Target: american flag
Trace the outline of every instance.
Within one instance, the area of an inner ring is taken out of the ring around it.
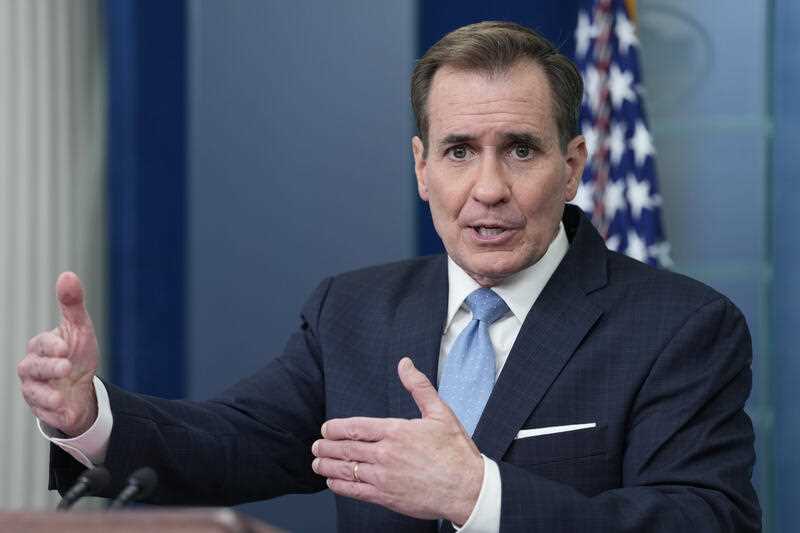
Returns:
[[[635,27],[623,0],[592,0],[579,11],[576,32],[576,61],[584,80],[585,90],[581,113],[581,130],[586,139],[589,158],[574,202],[587,213],[606,240],[607,247],[649,264],[666,268],[672,265],[669,245],[665,238],[661,218],[661,202],[655,168],[655,151],[645,115],[639,63],[639,44]]]

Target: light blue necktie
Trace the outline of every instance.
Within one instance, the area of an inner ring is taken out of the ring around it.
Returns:
[[[489,334],[489,326],[504,315],[509,309],[506,303],[492,289],[480,288],[471,293],[465,300],[473,315],[472,320],[458,336],[447,356],[442,373],[439,389],[440,396],[453,410],[469,435],[473,434],[494,385],[496,364],[494,351]]]

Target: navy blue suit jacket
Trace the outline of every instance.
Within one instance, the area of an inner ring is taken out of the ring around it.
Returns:
[[[728,299],[696,281],[649,267],[607,250],[600,236],[578,209],[568,205],[563,218],[571,244],[568,252],[528,315],[473,436],[482,453],[498,462],[502,481],[501,531],[615,531],[759,531],[760,509],[750,481],[754,459],[752,424],[743,409],[751,387],[751,347],[745,319]],[[447,303],[447,258],[438,256],[365,269],[324,280],[303,309],[301,327],[290,339],[283,354],[215,400],[204,402],[172,401],[132,394],[108,385],[115,420],[106,463],[116,481],[109,494],[136,468],[148,464],[158,469],[161,482],[151,501],[169,504],[231,504],[326,488],[323,479],[312,472],[310,447],[325,419],[355,416],[418,418],[420,412],[397,378],[396,364],[407,353],[434,384]],[[340,531],[436,531],[438,522],[409,518],[380,507],[340,497],[336,499]],[[62,451],[52,448],[51,485],[63,491],[82,468]],[[514,440],[520,429],[596,422],[596,428]]]

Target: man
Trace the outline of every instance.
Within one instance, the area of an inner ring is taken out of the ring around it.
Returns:
[[[105,462],[118,484],[138,466],[153,465],[161,478],[153,503],[229,504],[327,488],[336,493],[341,531],[428,531],[459,526],[464,531],[759,531],[760,511],[750,480],[754,458],[752,425],[743,410],[751,385],[749,336],[742,315],[726,298],[690,279],[656,270],[609,251],[580,210],[564,204],[574,197],[586,158],[585,142],[576,129],[583,84],[574,66],[539,35],[515,24],[487,22],[459,28],[434,45],[418,63],[412,78],[412,100],[420,134],[412,140],[419,195],[427,202],[448,254],[370,268],[324,280],[303,309],[301,327],[280,357],[212,402],[171,401],[130,394],[96,378],[97,345],[76,275],[63,273],[56,286],[64,320],[58,329],[33,337],[19,369],[23,394],[52,440],[51,485],[63,491],[86,465]]]

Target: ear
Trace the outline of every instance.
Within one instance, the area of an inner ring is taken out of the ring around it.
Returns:
[[[573,200],[577,192],[578,185],[580,184],[584,168],[588,157],[585,139],[582,135],[578,135],[571,140],[567,147],[565,158],[565,163],[567,167],[567,183],[564,201],[567,202]]]
[[[427,163],[425,158],[423,142],[420,137],[414,136],[412,140],[412,147],[415,163],[415,171],[417,180],[418,194],[423,201],[427,202],[429,197],[428,193],[426,177]]]

